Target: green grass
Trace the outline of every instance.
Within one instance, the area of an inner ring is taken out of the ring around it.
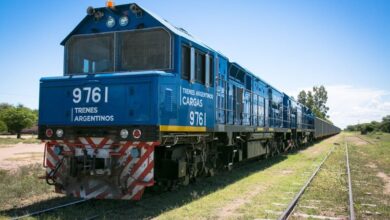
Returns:
[[[41,140],[34,138],[23,138],[19,139],[13,138],[0,138],[0,148],[2,144],[3,145],[11,145],[20,143],[33,144],[37,143],[41,143]]]
[[[44,174],[44,170],[41,164],[37,164],[33,165],[25,166],[19,168],[17,171],[12,171],[0,170],[0,210],[8,209],[13,207],[13,205],[17,206],[22,200],[27,200],[32,197],[41,195],[48,192],[52,191],[51,187],[47,186],[44,180],[37,178]]]
[[[352,140],[350,144],[350,158],[352,183],[355,207],[356,217],[359,219],[390,219],[390,134],[373,134],[366,136],[359,136],[371,143],[359,144],[358,145]],[[380,173],[388,176],[387,182],[377,174]],[[386,191],[386,186],[388,190]]]

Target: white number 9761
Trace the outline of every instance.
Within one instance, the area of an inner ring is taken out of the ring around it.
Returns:
[[[207,121],[206,115],[207,117],[206,113],[199,112],[195,111],[190,111],[189,117],[190,121],[189,120],[190,124],[191,125],[202,126],[206,126],[206,119]]]
[[[102,96],[103,96],[104,102],[107,103],[108,101],[108,87],[104,87],[103,92],[101,88],[97,87],[84,87],[82,88],[74,88],[72,94],[73,92],[73,102],[75,103],[79,103],[84,99],[85,99],[85,103],[90,103],[91,101],[94,103],[98,103],[102,100]]]

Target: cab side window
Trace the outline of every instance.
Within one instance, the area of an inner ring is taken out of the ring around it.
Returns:
[[[181,47],[181,78],[189,81],[192,83],[196,83],[204,85],[209,87],[213,87],[214,79],[213,81],[214,73],[214,58],[210,55],[203,52],[193,47],[183,44]]]
[[[208,83],[209,81],[209,86],[212,87],[214,86],[214,82],[213,77],[214,76],[213,71],[214,67],[213,69],[214,65],[213,60],[213,56],[210,56],[208,57],[209,61],[209,78]]]
[[[191,65],[190,64],[191,60],[190,55],[191,57],[191,50],[189,46],[183,45],[182,44],[181,51],[182,49],[181,60],[182,60],[181,67],[181,74],[183,79],[190,80]]]
[[[200,84],[205,85],[205,54],[197,50],[196,49],[195,56],[195,81]]]

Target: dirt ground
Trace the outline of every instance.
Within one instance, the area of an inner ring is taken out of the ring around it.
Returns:
[[[7,145],[0,145],[0,169],[11,170],[16,170],[18,167],[26,165],[38,163],[42,163],[43,157],[44,148],[44,144],[31,144],[17,143],[19,144]]]
[[[26,134],[22,134],[21,137],[22,138],[37,138],[37,135]],[[16,138],[16,135],[0,135],[0,138]]]

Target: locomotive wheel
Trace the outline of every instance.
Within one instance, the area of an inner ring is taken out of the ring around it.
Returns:
[[[302,142],[300,138],[298,138],[296,144],[297,142],[297,147],[302,147]]]
[[[190,178],[187,174],[184,178],[183,176],[180,181],[181,185],[185,186],[189,185],[190,181]]]
[[[283,141],[283,152],[285,152],[285,153],[289,151],[290,147],[289,141],[288,140],[284,140],[286,141]]]
[[[266,152],[262,157],[262,159],[266,159],[270,157],[270,151],[269,144],[270,143],[266,142],[264,144],[266,151]]]
[[[209,176],[212,177],[216,174],[215,173],[214,169],[209,169],[208,172]]]
[[[273,140],[273,141],[270,142],[271,150],[271,157],[277,156],[280,152],[278,148],[278,146],[277,142]]]

